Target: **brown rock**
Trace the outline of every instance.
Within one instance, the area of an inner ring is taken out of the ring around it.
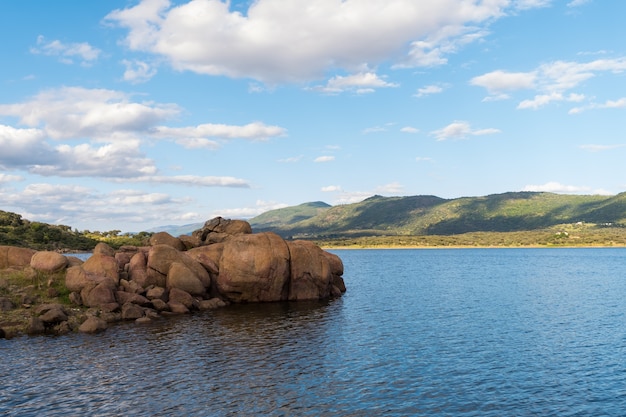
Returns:
[[[123,291],[118,291],[116,292],[118,303],[122,305],[129,303],[131,303],[142,306],[147,306],[151,304],[147,298],[135,293],[130,293]]]
[[[105,280],[99,283],[93,282],[83,288],[80,294],[83,304],[89,307],[101,307],[104,305],[117,303],[115,297],[114,290],[115,286]]]
[[[181,263],[191,270],[202,283],[205,288],[211,287],[211,278],[208,272],[201,264],[194,260],[185,253],[166,245],[156,245],[151,248],[148,255],[147,269],[149,276],[158,281],[153,285],[164,287],[166,286],[167,277],[172,263],[177,262]]]
[[[94,253],[82,266],[82,267],[86,273],[101,276],[109,277],[118,285],[120,280],[119,273],[119,265],[113,256]]]
[[[224,244],[218,243],[191,249],[184,254],[201,264],[210,274],[217,275],[219,272],[219,263],[223,252]]]
[[[312,242],[304,241],[292,241],[287,243],[291,256],[291,277],[288,300],[292,301],[303,300],[312,300],[328,298],[331,294],[331,280],[332,276],[330,264],[328,258],[324,255],[324,251]]]
[[[135,320],[144,316],[144,310],[136,304],[130,303],[126,303],[121,307],[122,315],[122,320]]]
[[[171,288],[169,294],[169,302],[177,302],[182,304],[189,309],[192,309],[197,302],[190,294],[183,290],[176,288]]]
[[[182,235],[178,237],[178,238],[183,244],[186,250],[187,250],[198,247],[202,245],[202,241],[196,236]]]
[[[65,285],[68,290],[72,292],[79,292],[92,281],[88,277],[84,269],[80,266],[73,266],[68,268],[65,275]]]
[[[45,304],[40,306],[35,310],[35,314],[47,325],[52,324],[57,324],[64,321],[67,321],[68,319],[67,313],[64,308],[61,304]]]
[[[226,306],[226,303],[222,300],[218,298],[211,298],[213,299],[206,300],[202,300],[200,301],[198,306],[199,310],[209,310],[218,308]]]
[[[9,267],[22,268],[30,265],[31,260],[32,256],[37,252],[31,249],[8,246],[0,247],[0,268],[0,269],[11,268]],[[2,252],[6,252],[4,256],[2,256]],[[2,258],[5,259],[3,267],[3,262]],[[5,250],[1,249],[1,248],[5,248]]]
[[[103,255],[111,257],[115,257],[115,250],[107,244],[103,242],[99,242],[95,247],[93,251],[93,255]]]
[[[153,287],[146,292],[146,298],[150,300],[159,299],[164,300],[165,294],[165,289],[161,287]]]
[[[68,261],[66,257],[56,252],[48,251],[40,251],[35,253],[32,257],[30,262],[30,266],[34,269],[41,272],[48,273],[53,273],[58,272],[67,267]]]
[[[101,318],[89,316],[86,321],[82,323],[78,330],[84,333],[97,333],[103,331],[107,329],[107,322]]]
[[[27,330],[27,333],[33,335],[41,334],[45,333],[45,325],[43,321],[38,317],[32,317],[29,322]]]
[[[167,245],[179,251],[183,251],[187,249],[180,239],[174,237],[166,232],[159,232],[153,234],[150,238],[149,243],[151,246],[162,245]]]
[[[225,242],[223,251],[219,266],[220,271],[217,280],[217,289],[226,299],[236,302],[262,302],[286,300],[288,296],[288,287],[290,272],[289,262],[290,258],[289,249],[284,240],[274,233],[266,233],[237,235]]]
[[[152,305],[155,310],[160,311],[169,311],[169,307],[167,303],[161,299],[157,298],[151,300]]]
[[[171,301],[167,303],[170,311],[175,314],[185,314],[189,313],[189,309],[183,304],[179,302],[175,301]]]
[[[169,288],[178,288],[192,295],[202,296],[206,292],[203,284],[194,272],[181,262],[173,262],[170,267],[167,277],[166,286]]]

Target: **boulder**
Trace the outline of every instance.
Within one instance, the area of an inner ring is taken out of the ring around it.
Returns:
[[[73,266],[67,269],[65,277],[65,285],[67,289],[71,292],[79,292],[93,280],[89,279],[84,269],[80,266]]]
[[[331,295],[332,275],[329,260],[324,256],[324,251],[312,242],[304,241],[293,241],[287,243],[290,252],[291,260],[290,264],[291,270],[291,276],[288,299],[291,301],[306,300],[314,300],[327,298]]]
[[[35,250],[24,248],[8,246],[0,246],[0,269],[12,268],[13,267],[18,268],[22,268],[30,265],[31,259],[36,252]]]
[[[157,282],[154,284],[157,286],[165,287],[167,282],[167,277],[169,273],[172,263],[177,262],[181,263],[191,270],[200,281],[205,288],[211,287],[211,278],[208,272],[201,264],[190,257],[185,253],[177,250],[167,245],[156,245],[151,248],[148,254],[147,270],[149,276],[154,278]]]
[[[161,287],[154,287],[147,290],[146,294],[146,298],[150,300],[159,299],[164,300],[165,298],[165,289]]]
[[[123,291],[116,291],[116,297],[119,304],[122,305],[129,303],[135,304],[141,306],[147,306],[151,304],[147,298],[136,293],[131,293]]]
[[[171,313],[178,314],[186,314],[190,312],[188,308],[183,304],[179,302],[175,301],[169,301],[168,304],[169,311],[171,311]]]
[[[128,271],[129,279],[137,284],[143,288],[145,288],[151,285],[156,285],[158,280],[152,280],[147,271],[147,255],[143,252],[139,252],[134,255],[131,258],[128,265]]]
[[[183,304],[186,308],[191,309],[198,303],[190,294],[183,290],[176,288],[172,288],[169,292],[169,299],[168,304],[172,302]]]
[[[101,332],[107,329],[107,322],[101,318],[90,316],[81,324],[79,328],[79,332],[88,333],[96,333]]]
[[[277,235],[271,232],[254,234],[243,234],[235,236],[225,242],[219,265],[219,274],[217,278],[217,289],[221,295],[229,301],[238,302],[264,302],[286,300],[288,296],[290,271],[290,260],[289,249],[285,241]]]
[[[40,320],[44,322],[45,325],[53,325],[68,320],[68,316],[66,311],[64,307],[60,304],[45,304],[38,307],[35,311],[35,315],[39,317]]]
[[[205,287],[203,284],[194,272],[184,264],[180,262],[173,262],[168,272],[166,283],[167,288],[178,288],[192,295],[202,296],[206,292]]]
[[[202,241],[196,236],[182,235],[177,238],[183,243],[183,244],[186,250],[187,250],[198,247],[202,245]]]
[[[159,232],[153,234],[150,238],[149,243],[151,246],[162,245],[166,245],[170,246],[179,251],[183,251],[187,249],[186,248],[182,241],[166,232]]]
[[[58,272],[62,270],[67,267],[68,262],[67,258],[63,255],[56,252],[48,251],[38,251],[31,257],[30,266],[37,271],[45,273],[53,273]]]
[[[218,298],[211,298],[213,299],[205,300],[201,300],[198,305],[199,310],[209,310],[218,308],[223,307],[227,305],[224,301]]]
[[[107,244],[103,242],[99,242],[95,247],[92,252],[93,255],[103,255],[111,257],[114,257],[116,253],[114,249]]]
[[[114,256],[94,253],[82,266],[85,272],[89,274],[108,277],[112,279],[117,286],[120,280],[119,273],[119,266]]]
[[[92,282],[82,289],[80,295],[84,305],[90,307],[101,307],[105,306],[110,310],[113,304],[117,304],[115,296],[115,285],[111,285],[111,283],[107,281],[100,282]]]
[[[85,262],[79,258],[75,256],[66,256],[66,257],[68,261],[67,267],[78,266],[82,265]]]
[[[195,231],[191,234],[205,244],[222,242],[231,236],[243,234],[251,234],[252,230],[250,225],[247,221],[225,219],[221,217],[216,217],[206,222],[202,228]]]
[[[137,305],[129,302],[124,304],[121,309],[122,313],[122,320],[135,320],[144,316],[144,310]]]
[[[161,299],[156,298],[151,300],[152,305],[155,310],[160,311],[169,311],[169,306],[166,302]]]

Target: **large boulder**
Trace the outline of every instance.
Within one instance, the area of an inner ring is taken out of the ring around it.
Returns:
[[[227,299],[234,302],[264,302],[286,300],[288,296],[290,271],[289,262],[289,249],[285,241],[274,233],[267,232],[256,234],[245,234],[234,236],[225,242],[219,265],[219,274],[217,280],[217,288],[220,294]]]
[[[149,238],[149,243],[151,246],[160,245],[169,245],[177,250],[182,251],[187,250],[184,244],[180,239],[173,236],[166,232],[159,232],[154,234]]]
[[[37,252],[32,249],[8,246],[0,246],[0,269],[13,268],[23,268],[29,266],[31,261],[32,256]]]
[[[291,269],[291,276],[288,299],[292,301],[303,300],[314,300],[326,298],[330,297],[332,286],[332,274],[330,264],[324,253],[324,251],[312,242],[304,241],[293,241],[287,243],[289,248],[291,259],[290,265]]]
[[[192,233],[192,236],[197,237],[202,243],[209,244],[223,242],[232,236],[252,233],[252,229],[249,223],[243,220],[235,220],[225,219],[221,217],[216,217],[206,222],[202,228],[197,230]]]
[[[119,273],[119,266],[114,256],[106,255],[97,253],[92,255],[81,267],[89,274],[103,276],[110,278],[118,285],[120,280]]]
[[[93,255],[104,255],[114,257],[116,253],[114,249],[107,244],[103,242],[99,242],[94,248],[92,252]]]
[[[170,267],[167,277],[166,284],[168,288],[177,288],[185,291],[192,295],[201,296],[205,294],[206,290],[204,285],[193,271],[184,264],[180,262],[173,262]]]
[[[194,273],[196,277],[205,288],[209,288],[211,284],[211,278],[208,272],[201,264],[190,257],[168,245],[156,245],[151,248],[148,255],[147,268],[148,275],[157,281],[154,285],[162,287],[166,287],[171,265],[175,262],[181,263]]]
[[[32,257],[30,262],[30,266],[37,271],[45,273],[53,273],[58,272],[66,268],[68,261],[66,257],[56,252],[48,251],[40,251],[35,253]]]
[[[79,332],[88,333],[96,333],[101,332],[107,329],[108,324],[105,320],[94,316],[90,316],[81,324],[79,328]]]

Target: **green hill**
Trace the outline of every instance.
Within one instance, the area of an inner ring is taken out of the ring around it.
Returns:
[[[270,211],[249,220],[255,232],[272,230],[285,237],[326,238],[395,235],[452,235],[473,232],[508,232],[537,230],[563,224],[584,222],[616,227],[626,226],[626,193],[610,196],[586,195],[566,195],[538,192],[510,192],[479,197],[466,197],[454,199],[445,199],[434,196],[387,197],[375,196],[358,203],[334,206],[317,203],[311,203]]]

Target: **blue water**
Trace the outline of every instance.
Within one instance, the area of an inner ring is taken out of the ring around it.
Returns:
[[[233,306],[215,311],[156,322],[149,325],[126,324],[111,328],[102,334],[0,340],[0,415],[19,416],[207,415],[212,416],[264,415],[275,416],[541,416],[613,416],[626,415],[626,249],[447,249],[425,250],[357,250],[335,251],[344,260],[347,292],[343,298],[328,302]]]

